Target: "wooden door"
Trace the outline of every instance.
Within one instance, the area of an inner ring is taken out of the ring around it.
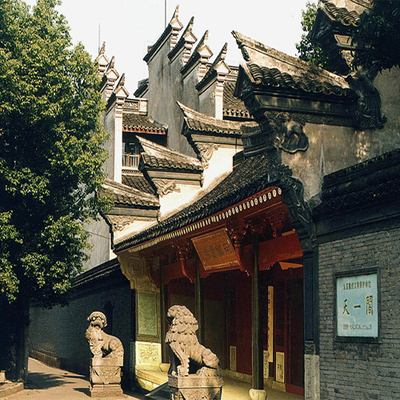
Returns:
[[[274,364],[275,368],[274,377],[277,382],[285,383],[286,387],[286,391],[302,395],[304,395],[304,359],[303,336],[303,320],[304,316],[303,303],[303,289],[302,268],[290,271],[279,271],[275,276],[274,290],[275,294],[274,327]]]

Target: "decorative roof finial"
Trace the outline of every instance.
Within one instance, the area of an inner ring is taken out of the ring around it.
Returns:
[[[101,49],[100,47],[99,55],[101,55],[105,54],[105,40],[102,44]]]
[[[178,19],[179,13],[179,5],[177,5],[173,15],[169,23],[169,25],[173,25],[173,22]]]

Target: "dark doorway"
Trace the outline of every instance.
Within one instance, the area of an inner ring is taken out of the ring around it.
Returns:
[[[302,268],[284,270],[276,270],[274,288],[275,292],[274,333],[274,350],[275,380],[285,384],[287,391],[302,395],[304,394],[304,360],[303,337],[303,320],[304,316],[303,303],[303,285]]]

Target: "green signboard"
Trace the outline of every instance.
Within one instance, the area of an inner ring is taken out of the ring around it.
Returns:
[[[140,335],[157,336],[158,331],[157,326],[157,294],[149,292],[138,292],[137,308],[138,322],[137,333]]]

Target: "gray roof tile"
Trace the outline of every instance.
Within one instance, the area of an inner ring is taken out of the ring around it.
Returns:
[[[135,171],[135,173],[131,173],[131,171],[123,171],[122,176],[122,183],[125,185],[129,186],[142,192],[149,194],[156,195],[155,191],[151,185],[146,179],[140,171]]]
[[[314,72],[304,72],[300,75],[291,74],[287,72],[283,72],[277,68],[270,68],[266,66],[261,66],[254,62],[248,62],[247,65],[252,77],[256,84],[284,89],[287,89],[309,93],[337,96],[353,96],[354,92],[350,89],[334,83],[330,80],[326,80],[320,75],[317,80]]]
[[[235,87],[236,83],[235,81],[227,81],[224,83],[223,102],[223,116],[231,118],[252,119],[246,107],[245,106],[243,101],[234,96]]]
[[[157,197],[151,194],[142,192],[138,190],[123,184],[118,183],[114,181],[107,179],[104,185],[104,189],[110,192],[112,195],[114,206],[130,207],[143,208],[150,208],[155,209],[159,208],[159,203]]]
[[[342,7],[338,7],[333,3],[327,0],[321,0],[321,4],[322,8],[330,18],[337,21],[346,26],[350,26],[357,27],[360,22],[360,14],[355,11],[350,11],[346,8]]]
[[[123,130],[126,131],[140,133],[148,133],[159,134],[166,135],[167,127],[142,114],[124,113],[123,118]]]
[[[208,132],[213,133],[219,135],[230,136],[234,135],[235,136],[242,135],[242,131],[241,129],[243,125],[252,125],[256,122],[242,122],[227,120],[223,120],[209,116],[194,110],[178,102],[178,104],[182,111],[184,115],[185,122],[189,130],[193,131],[204,132]]]

